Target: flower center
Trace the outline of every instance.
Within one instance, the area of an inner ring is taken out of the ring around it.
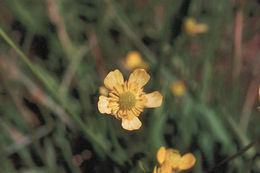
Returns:
[[[127,92],[122,93],[120,96],[119,102],[121,110],[122,109],[130,109],[134,107],[136,103],[136,99],[134,94],[131,92],[127,91]]]

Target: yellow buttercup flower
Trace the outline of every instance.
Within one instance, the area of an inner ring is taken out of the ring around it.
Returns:
[[[173,173],[189,169],[195,165],[196,160],[193,154],[189,153],[185,154],[186,155],[181,156],[178,150],[172,149],[167,149],[166,151],[165,147],[161,146],[157,153],[157,159],[160,165],[160,167],[155,166],[153,172],[154,173]]]
[[[147,70],[149,67],[147,63],[143,60],[141,54],[139,52],[135,51],[132,51],[128,53],[125,59],[125,67],[129,70],[133,70],[137,68],[142,68]]]
[[[144,108],[153,108],[161,106],[163,96],[157,91],[150,93],[146,94],[143,90],[143,86],[149,81],[150,77],[144,69],[136,69],[131,73],[128,81],[124,81],[122,73],[118,70],[111,71],[104,80],[104,84],[110,91],[108,97],[104,96],[100,96],[98,103],[98,108],[101,113],[112,114],[117,118],[122,120],[122,128],[129,130],[135,130],[140,128],[142,124],[138,118],[139,114],[143,111]]]
[[[186,89],[186,87],[183,81],[176,81],[171,84],[170,88],[172,92],[175,96],[181,96],[185,93]]]
[[[184,24],[184,28],[187,33],[191,35],[194,35],[207,32],[208,30],[208,26],[205,24],[197,24],[196,20],[194,18],[190,17],[189,17],[185,19]]]

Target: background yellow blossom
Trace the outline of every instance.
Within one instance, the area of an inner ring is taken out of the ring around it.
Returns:
[[[181,96],[185,93],[186,89],[186,87],[183,81],[174,81],[176,82],[172,82],[170,88],[172,93],[176,96]]]
[[[208,31],[208,26],[205,24],[198,24],[194,18],[190,17],[189,17],[185,19],[184,24],[184,28],[187,33],[191,35],[194,35],[204,33]]]
[[[137,51],[132,51],[128,53],[125,58],[124,63],[125,67],[129,70],[133,70],[137,68],[142,68],[148,70],[149,66],[148,65],[142,58],[141,54]]]

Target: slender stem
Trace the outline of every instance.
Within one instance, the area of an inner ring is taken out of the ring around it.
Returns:
[[[219,163],[211,169],[205,173],[210,173],[214,171],[215,169],[223,165],[232,160],[241,155],[247,151],[252,147],[259,141],[257,140],[249,144],[243,148],[233,155],[225,159]]]
[[[2,29],[0,26],[0,34],[4,39],[17,53],[28,66],[30,69],[43,83],[52,93],[53,94],[55,95],[56,91],[51,87],[49,83],[46,79],[42,74],[43,73],[40,73],[30,61],[28,57],[18,48],[15,44],[6,34]]]
[[[30,62],[26,56],[24,54],[14,43],[5,33],[0,26],[0,34],[9,45],[18,53],[30,68],[33,69],[33,68]]]
[[[242,5],[237,5],[238,10],[235,13],[234,26],[234,57],[233,74],[233,80],[239,79],[238,78],[241,70],[242,64],[242,42],[243,24],[243,14]]]
[[[83,130],[83,131],[87,137],[88,137],[92,140],[106,153],[108,152],[109,146],[107,145],[102,141],[100,141],[100,138],[87,128],[87,127],[84,123],[80,118],[81,117],[77,116],[74,112],[73,113],[69,107],[50,84],[49,83],[46,79],[42,73],[40,73],[30,61],[28,57],[18,48],[15,44],[6,34],[2,29],[0,26],[0,34],[4,39],[18,54],[22,59],[28,66],[33,73],[42,81],[45,86],[51,93],[55,98],[68,112],[73,118],[76,122]]]
[[[67,68],[63,77],[59,88],[59,93],[62,95],[60,96],[65,96],[67,92],[70,85],[71,80],[77,69],[77,68],[80,64],[80,63],[84,57],[85,53],[86,55],[90,49],[86,46],[82,46],[84,47],[80,47],[79,50],[75,56],[73,60],[70,61],[70,63]]]
[[[117,17],[118,24],[122,27],[126,34],[129,38],[130,39],[139,47],[146,57],[150,62],[152,64],[156,64],[156,57],[152,51],[144,45],[144,44],[139,38],[135,32],[131,29],[129,25],[131,25],[130,22],[127,23],[126,21],[130,21],[128,19],[127,17],[120,7],[118,3],[114,0],[112,0],[111,3],[112,8],[114,11],[116,19]],[[109,1],[108,3],[110,3]]]

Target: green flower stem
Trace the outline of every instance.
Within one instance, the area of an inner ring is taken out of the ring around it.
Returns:
[[[111,6],[114,11],[115,15],[116,18],[119,24],[125,32],[128,37],[139,47],[144,54],[146,58],[150,61],[151,64],[156,64],[156,58],[153,52],[150,51],[143,43],[139,38],[135,32],[130,28],[131,24],[127,17],[119,5],[115,0],[112,0],[112,2],[108,2],[108,5],[112,4]]]
[[[51,93],[55,95],[56,91],[53,90],[48,81],[47,81],[42,73],[36,69],[30,61],[28,57],[17,47],[14,43],[6,34],[2,29],[0,26],[0,34],[9,45],[16,51],[19,56],[20,54],[20,56],[25,63],[36,76],[42,81],[45,86],[45,87],[49,89]]]
[[[243,148],[233,155],[225,159],[212,168],[211,170],[207,171],[207,173],[211,173],[212,172],[217,168],[225,164],[234,159],[238,157],[247,151],[251,148],[256,144],[257,144],[258,140],[255,141],[249,144]]]
[[[109,147],[110,146],[106,145],[105,141],[101,140],[100,138],[87,128],[83,121],[80,118],[80,117],[75,114],[71,110],[67,104],[60,98],[58,94],[53,88],[48,81],[41,72],[36,69],[34,65],[30,62],[29,58],[17,47],[14,43],[6,34],[2,29],[0,26],[0,34],[3,38],[17,53],[22,59],[25,63],[36,76],[42,81],[46,88],[50,91],[53,96],[68,112],[76,122],[82,129],[85,135],[104,151],[106,153],[110,152],[109,151]]]

